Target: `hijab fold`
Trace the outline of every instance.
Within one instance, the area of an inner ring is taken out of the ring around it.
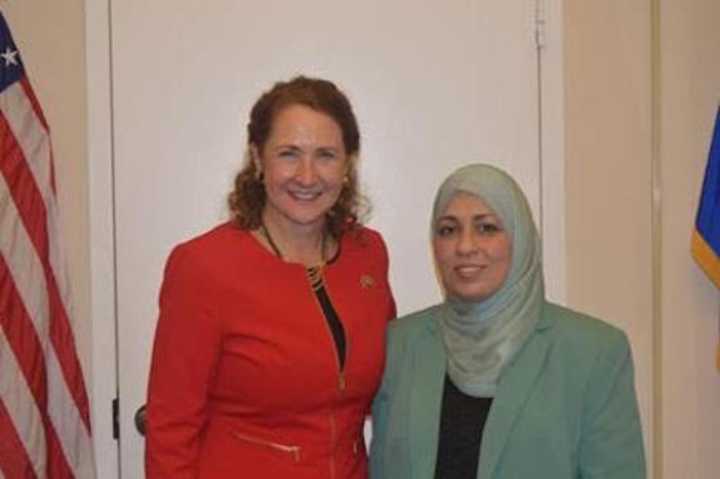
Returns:
[[[544,287],[541,256],[541,242],[525,196],[519,186],[508,174],[494,166],[483,164],[473,164],[461,168],[452,173],[439,188],[433,209],[432,224],[444,213],[452,198],[459,192],[469,193],[481,199],[500,219],[511,240],[512,256],[508,276],[498,291],[484,301],[472,302],[448,296],[441,308],[441,331],[447,354],[447,370],[451,380],[463,393],[476,397],[493,397],[503,371],[530,337],[540,316],[544,299]]]

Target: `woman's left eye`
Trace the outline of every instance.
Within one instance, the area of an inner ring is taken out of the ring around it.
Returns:
[[[319,158],[328,160],[333,159],[336,157],[335,153],[331,151],[320,151],[318,154]]]
[[[486,234],[493,234],[499,232],[501,229],[497,224],[488,222],[483,222],[476,225],[476,229],[481,233]]]

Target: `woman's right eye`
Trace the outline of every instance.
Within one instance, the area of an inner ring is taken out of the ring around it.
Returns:
[[[436,234],[441,237],[448,236],[455,232],[455,227],[451,225],[439,225],[436,230]]]

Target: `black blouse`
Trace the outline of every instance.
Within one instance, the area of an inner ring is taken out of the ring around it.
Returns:
[[[439,436],[439,443],[435,475],[435,479],[475,479],[477,475],[481,442],[485,424],[492,402],[492,398],[476,398],[465,394],[458,389],[446,374],[442,402]]]
[[[308,278],[315,293],[329,327],[336,347],[340,371],[344,370],[346,355],[346,340],[345,331],[341,321],[334,307],[326,290],[323,275],[322,267],[307,267],[306,271]],[[338,257],[340,253],[339,247],[336,255],[327,263],[329,264],[335,261]]]

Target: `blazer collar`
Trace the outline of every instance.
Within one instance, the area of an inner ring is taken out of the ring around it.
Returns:
[[[409,445],[416,459],[412,462],[418,466],[411,477],[419,479],[433,479],[435,470],[438,446],[440,417],[447,360],[436,315],[432,315],[426,334],[419,336],[415,350],[413,373],[415,377],[413,383],[415,388],[409,404],[410,425]],[[521,411],[543,367],[549,348],[549,342],[543,330],[550,328],[554,322],[552,316],[543,314],[537,323],[536,330],[503,374],[485,426],[481,448],[478,478],[491,478],[508,438],[515,420]]]
[[[414,349],[413,366],[412,370],[414,391],[411,396],[409,407],[410,426],[409,431],[409,444],[414,458],[412,462],[416,467],[412,472],[412,478],[417,479],[434,479],[438,447],[440,416],[446,370],[446,355],[440,333],[436,315],[432,315],[428,324],[427,334],[419,335],[418,343]]]
[[[540,331],[551,326],[550,322],[540,321],[534,333],[512,362],[503,373],[485,425],[481,447],[478,474],[477,478],[491,478],[496,467],[516,419],[520,415],[536,381],[539,377],[544,366],[550,343],[547,336]]]

